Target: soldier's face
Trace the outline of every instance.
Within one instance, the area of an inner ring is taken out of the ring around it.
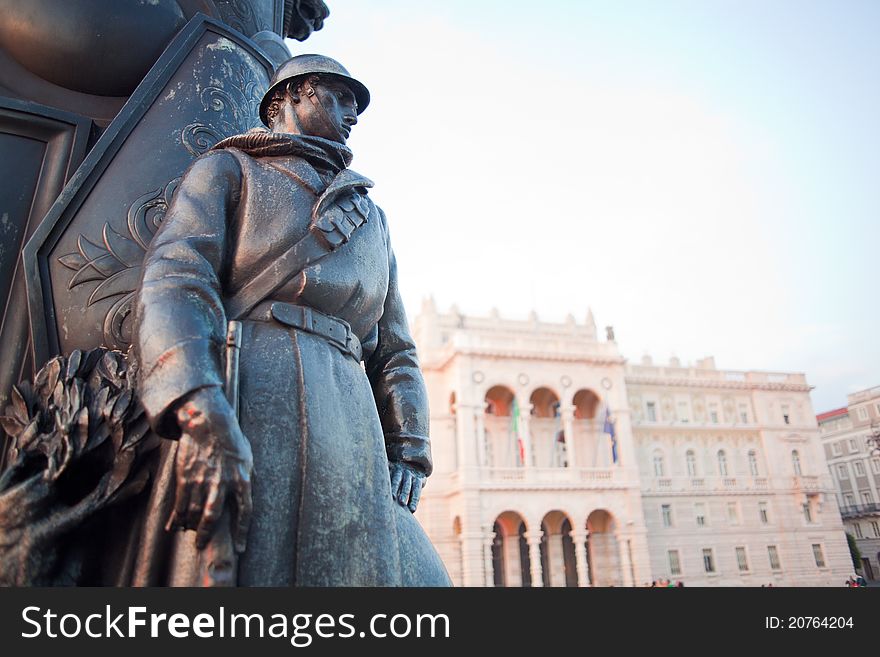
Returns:
[[[324,112],[307,98],[303,98],[299,104],[301,124],[305,133],[344,143],[350,135],[351,129],[357,122],[357,104],[354,94],[346,84],[332,80],[323,80],[314,84],[315,95]]]

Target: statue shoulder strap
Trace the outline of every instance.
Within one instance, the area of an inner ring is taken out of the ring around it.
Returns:
[[[360,192],[374,185],[369,179],[345,168],[334,179],[313,206],[310,228],[305,236],[279,256],[226,301],[227,320],[241,320],[258,304],[270,296],[304,269],[348,242],[355,230],[366,222],[370,212],[370,203]]]

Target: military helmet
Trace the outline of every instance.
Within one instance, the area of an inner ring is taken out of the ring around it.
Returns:
[[[296,78],[303,76],[314,75],[331,76],[339,79],[348,85],[354,94],[357,102],[357,113],[361,114],[370,102],[370,95],[368,89],[360,82],[352,77],[346,69],[337,61],[329,57],[316,54],[303,54],[292,57],[277,68],[273,76],[268,90],[261,101],[259,112],[262,122],[268,126],[268,122],[266,114],[273,95],[278,88]]]

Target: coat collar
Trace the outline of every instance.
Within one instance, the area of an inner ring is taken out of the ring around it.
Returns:
[[[297,156],[303,159],[320,171],[329,172],[335,175],[347,168],[353,157],[352,151],[343,144],[315,136],[271,132],[263,130],[259,130],[230,137],[218,142],[212,149],[236,148],[253,157]]]

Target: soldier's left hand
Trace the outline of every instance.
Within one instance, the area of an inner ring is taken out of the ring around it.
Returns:
[[[417,468],[404,463],[391,461],[389,465],[392,495],[400,505],[408,508],[411,512],[415,513],[425,482],[425,475]]]

